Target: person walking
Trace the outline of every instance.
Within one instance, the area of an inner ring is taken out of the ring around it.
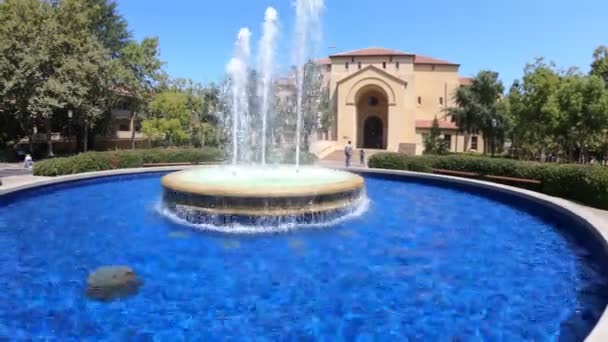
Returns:
[[[360,163],[363,167],[365,165],[366,159],[366,153],[364,149],[361,149],[360,152]]]
[[[346,167],[350,167],[351,163],[352,154],[353,152],[353,148],[351,144],[351,141],[348,141],[348,143],[346,146],[344,151],[345,155],[345,161]]]

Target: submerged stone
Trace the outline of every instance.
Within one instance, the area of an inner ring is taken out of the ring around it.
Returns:
[[[119,298],[127,297],[136,294],[142,282],[131,268],[126,266],[104,266],[99,268],[88,276],[86,294],[89,298],[102,301],[108,301]]]

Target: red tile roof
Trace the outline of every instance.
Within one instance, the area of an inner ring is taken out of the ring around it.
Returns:
[[[368,48],[344,52],[332,55],[329,57],[335,57],[368,56],[413,56],[413,54],[400,51],[396,50],[388,49],[377,47]]]
[[[458,130],[458,126],[455,124],[449,121],[442,120],[438,120],[440,129]],[[434,120],[416,120],[415,125],[416,123],[416,128],[426,129],[430,129],[432,127],[433,121]]]
[[[414,64],[421,64],[442,65],[458,65],[457,63],[453,63],[445,60],[438,59],[431,57],[420,55],[416,54],[418,55],[415,55]]]
[[[459,82],[461,86],[467,86],[472,84],[473,80],[473,78],[471,77],[459,77]]]
[[[318,65],[330,65],[331,63],[331,62],[330,58],[321,58],[314,61],[314,63]]]
[[[458,65],[457,63],[453,63],[448,61],[422,55],[404,52],[396,50],[389,49],[377,47],[373,47],[357,50],[349,51],[332,55],[328,58],[343,57],[352,57],[375,56],[409,56],[414,57],[414,63],[417,64],[448,65]]]

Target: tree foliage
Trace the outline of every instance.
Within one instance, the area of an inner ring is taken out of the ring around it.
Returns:
[[[593,158],[604,161],[607,153],[608,119],[608,91],[601,72],[602,67],[601,58],[603,49],[599,48],[594,55],[596,60],[589,76],[581,74],[578,70],[572,68],[566,71],[560,71],[552,64],[539,59],[525,68],[523,80],[514,82],[507,97],[508,109],[508,117],[512,122],[512,128],[509,133],[512,143],[512,153],[520,158],[543,160],[561,160],[586,162]]]
[[[608,46],[603,45],[596,48],[593,54],[593,61],[591,65],[591,74],[602,78],[608,88]]]
[[[456,106],[448,109],[447,112],[451,119],[460,129],[465,135],[465,146],[468,146],[469,136],[481,132],[484,136],[494,138],[502,136],[508,121],[504,107],[500,102],[500,98],[504,90],[502,83],[498,77],[498,73],[491,71],[484,70],[479,72],[473,80],[472,84],[468,86],[463,86],[457,89],[454,95]]]
[[[186,95],[180,92],[168,90],[157,94],[150,104],[150,117],[142,122],[142,130],[150,140],[162,141],[167,145],[175,144],[180,145],[186,143],[189,138],[189,130],[192,114],[188,107],[188,99]]]
[[[432,123],[429,135],[424,140],[424,154],[445,154],[447,151],[447,143],[441,133],[439,123],[437,117],[435,117]]]

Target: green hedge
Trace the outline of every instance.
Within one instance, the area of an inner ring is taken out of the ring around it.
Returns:
[[[123,150],[100,152],[92,152],[82,153],[74,156],[42,160],[35,163],[33,171],[34,175],[43,176],[56,176],[86,172],[126,168],[132,168],[141,167],[145,164],[152,163],[177,163],[184,162],[195,163],[219,161],[223,160],[223,154],[220,150],[211,148],[205,148],[201,149],[153,149],[131,150]]]
[[[396,153],[379,153],[373,155],[369,161],[369,166],[373,168],[392,169],[425,172],[431,172],[433,168],[478,173],[482,175],[489,175],[532,179],[542,181],[540,191],[547,194],[569,199],[598,208],[608,209],[608,168],[600,166],[571,164],[545,164],[505,159],[499,159],[464,156],[408,156]]]

